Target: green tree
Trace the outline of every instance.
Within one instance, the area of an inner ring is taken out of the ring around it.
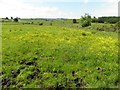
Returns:
[[[13,19],[13,17],[10,18]]]
[[[75,19],[73,19],[73,23],[77,23],[77,20]]]
[[[84,27],[91,26],[91,22],[92,20],[90,15],[88,14],[83,15],[85,16],[81,16],[81,21],[82,25],[81,23],[82,27]]]
[[[14,22],[18,22],[18,18],[14,18]]]
[[[8,19],[10,18],[6,17],[7,20],[10,20]]]
[[[92,21],[93,23],[97,22],[97,18],[94,16],[92,19]]]

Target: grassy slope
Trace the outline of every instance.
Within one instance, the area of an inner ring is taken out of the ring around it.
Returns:
[[[28,25],[3,25],[2,40],[2,45],[3,57],[2,61],[3,75],[2,74],[4,84],[3,87],[29,87],[27,88],[34,87],[44,87],[42,88],[49,87],[47,88],[54,87],[94,87],[92,88],[99,87],[117,87],[118,81],[118,43],[117,39],[118,37],[116,32],[102,32],[91,30],[92,31],[87,31],[80,29],[74,29],[57,26],[48,26]]]

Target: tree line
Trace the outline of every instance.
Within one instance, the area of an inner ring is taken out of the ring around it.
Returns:
[[[114,17],[116,16],[112,17],[98,17],[98,20],[97,18],[96,22],[101,23],[111,23],[112,24],[113,23],[114,24],[120,21],[120,17]]]
[[[10,19],[14,21],[14,22],[18,22],[20,18],[16,17],[15,18],[11,17],[11,18],[6,17],[5,19],[8,20]]]
[[[108,16],[104,17],[100,17],[96,18],[94,15],[93,19],[89,14],[85,14],[84,16],[80,16],[82,17],[80,18],[82,27],[92,26],[91,25],[91,23],[104,23],[115,24],[120,23],[120,17],[114,16],[110,16],[106,17]],[[77,23],[77,20],[75,19],[73,19],[73,23]]]
[[[96,18],[94,15],[93,19],[89,14],[85,14],[83,17],[82,15],[80,19],[81,23],[81,26],[84,27],[91,26],[91,23],[104,23],[117,24],[115,23],[119,24],[120,22],[120,17],[114,16],[110,16],[106,17],[108,16],[104,17],[100,17]],[[16,18],[11,17],[10,19],[14,21],[14,22],[18,22],[20,18],[16,17]],[[73,23],[78,23],[76,19],[73,19]],[[8,19],[10,18],[6,17],[7,20],[10,20]]]

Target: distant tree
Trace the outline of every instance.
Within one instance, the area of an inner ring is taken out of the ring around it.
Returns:
[[[84,16],[81,16],[81,20],[82,26],[83,27],[91,26],[91,20],[92,22],[91,17],[89,14],[85,14]]]
[[[77,23],[77,20],[75,19],[73,19],[73,23]]]
[[[104,23],[105,21],[103,17],[98,17],[98,18],[97,22],[100,23]]]
[[[118,22],[119,20],[120,22],[120,17],[110,16],[108,17],[98,17],[98,18],[97,22],[100,23],[109,23],[114,24]]]
[[[92,21],[93,23],[97,22],[97,18],[94,16],[92,19]]]
[[[14,18],[14,22],[18,22],[18,18],[16,18],[18,17]]]
[[[44,24],[42,23],[39,24],[40,26]]]
[[[8,17],[4,18],[8,20],[9,18]]]
[[[13,17],[10,18],[13,19]]]

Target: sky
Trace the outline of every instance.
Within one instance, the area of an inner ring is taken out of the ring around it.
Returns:
[[[118,16],[118,4],[119,0],[0,0],[0,18],[11,17],[29,18],[73,18],[79,18],[85,14],[86,13],[90,14],[89,15],[98,17],[105,16]]]

